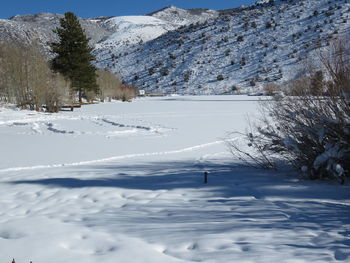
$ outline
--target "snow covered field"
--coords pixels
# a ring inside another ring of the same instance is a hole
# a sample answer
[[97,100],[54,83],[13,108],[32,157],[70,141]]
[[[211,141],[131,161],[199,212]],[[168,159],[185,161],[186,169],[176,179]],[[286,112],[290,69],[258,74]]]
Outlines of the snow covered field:
[[[0,262],[9,262],[16,257],[16,262],[51,263],[83,262],[88,263],[129,262],[133,263],[182,262],[308,262],[350,262],[350,187],[326,182],[301,181],[290,172],[260,171],[244,167],[232,159],[223,142],[226,133],[235,130],[244,131],[246,115],[257,113],[255,97],[236,96],[143,98],[131,103],[117,102],[86,106],[73,112],[50,114],[0,108]],[[209,184],[203,184],[203,174],[205,170],[209,171]]]

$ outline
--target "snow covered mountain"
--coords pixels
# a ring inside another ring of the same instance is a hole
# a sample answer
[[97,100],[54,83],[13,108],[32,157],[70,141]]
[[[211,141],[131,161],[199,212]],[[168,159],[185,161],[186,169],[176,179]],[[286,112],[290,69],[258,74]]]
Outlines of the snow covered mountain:
[[[200,9],[186,10],[170,6],[157,11],[151,14],[143,16],[100,17],[96,18],[80,19],[82,26],[85,30],[88,37],[91,38],[91,44],[95,46],[96,50],[104,50],[107,48],[113,48],[115,52],[134,44],[138,44],[152,40],[168,32],[176,29],[180,26],[202,21],[217,16],[217,12],[205,9]],[[0,40],[13,41],[23,43],[29,43],[34,40],[41,44],[46,51],[50,52],[47,43],[57,40],[52,30],[59,26],[59,19],[64,16],[60,14],[41,13],[33,15],[19,15],[6,19],[0,19]]]
[[149,16],[124,16],[120,17],[114,17],[101,22],[100,23],[103,27],[107,28],[114,33],[109,36],[98,43],[95,46],[97,50],[100,49],[113,48],[114,50],[128,46],[134,44],[146,42],[154,39],[172,30],[176,29],[176,27],[169,23],[160,19]]
[[170,6],[144,16],[129,16],[113,17],[103,21],[99,21],[99,25],[113,32],[110,36],[100,41],[96,46],[96,53],[102,52],[103,53],[107,50],[112,50],[116,54],[124,51],[130,48],[130,45],[138,44],[142,44],[146,42],[157,38],[162,35],[175,30],[181,26],[185,26],[194,23],[204,22],[209,19],[217,17],[219,13],[216,11],[205,9],[196,9],[186,10],[171,6]]
[[[59,26],[59,19],[63,17],[63,15],[46,13],[39,13],[41,14],[29,15],[20,15],[12,17],[9,19],[0,19],[0,40],[13,41],[11,42],[28,43],[34,41],[38,42],[49,55],[49,50],[48,43],[57,40],[56,36],[52,30]],[[89,38],[91,38],[91,43],[94,44],[112,33],[106,28],[99,25],[98,20],[90,19],[80,19],[82,26],[85,30]]]
[[157,11],[150,14],[149,15],[156,18],[160,19],[179,26],[199,22],[203,22],[211,18],[216,18],[219,14],[219,12],[217,11],[212,10],[208,9],[192,9],[186,10],[178,8],[174,6],[169,6]]
[[[247,91],[257,91],[266,82],[287,80],[293,77],[299,65],[317,48],[326,46],[335,38],[349,35],[350,13],[350,0],[261,0],[252,5],[226,10],[216,11],[204,9],[185,10],[170,6],[144,16],[114,17],[103,17],[80,20],[95,49],[97,67],[108,69],[120,75],[125,81],[134,83],[141,89],[158,93],[199,94],[231,94],[239,89]],[[8,20],[4,19],[0,20],[0,39],[28,42],[36,38],[48,52],[47,43],[55,39],[52,29],[58,26],[61,15],[45,14],[16,16]]]
[[119,73],[126,81],[135,83],[139,88],[158,93],[201,94],[229,94],[240,88],[246,91],[257,91],[264,83],[274,81],[282,81],[292,78],[300,64],[306,59],[309,53],[320,47],[327,46],[333,38],[346,36],[349,31],[350,5],[348,0],[271,0],[269,1],[260,1],[253,5],[229,10],[220,11],[218,15],[203,21],[186,25],[165,34],[151,41],[116,52],[112,48],[96,52],[99,66]]

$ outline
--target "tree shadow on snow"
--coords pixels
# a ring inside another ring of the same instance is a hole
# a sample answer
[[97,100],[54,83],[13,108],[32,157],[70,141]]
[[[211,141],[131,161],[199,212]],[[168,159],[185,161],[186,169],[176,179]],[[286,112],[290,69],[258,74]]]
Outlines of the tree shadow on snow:
[[[157,162],[125,165],[117,164],[87,166],[62,168],[66,177],[52,177],[44,179],[26,180],[21,180],[8,182],[12,184],[33,184],[53,187],[74,188],[97,187],[112,187],[139,190],[167,190],[189,188],[203,188],[215,193],[219,197],[228,197],[251,196],[257,199],[262,199],[271,197],[300,199],[304,198],[315,199],[323,199],[342,200],[350,198],[350,186],[335,186],[336,182],[320,182],[300,180],[292,171],[283,171],[260,170],[248,167],[241,164],[223,163],[214,163],[210,162],[198,164],[191,162],[184,161],[182,162]],[[208,171],[208,184],[204,184],[204,171]]]
[[[43,179],[14,181],[8,183],[15,184],[35,184],[55,187],[74,188],[97,187],[112,187],[141,190],[170,190],[180,188],[195,188],[207,186],[218,186],[222,184],[217,180],[220,175],[228,175],[232,173],[233,166],[225,164],[215,164],[197,165],[190,162],[156,162],[158,163],[135,164],[131,164],[127,166],[121,165],[106,165],[82,166],[78,169],[74,168],[70,168],[63,172],[68,176],[65,178],[60,177]],[[209,179],[211,184],[205,185],[203,183],[204,171],[209,171]]]
[[[350,223],[350,205],[343,200],[350,200],[350,187],[333,184],[326,182],[304,181],[300,180],[291,172],[278,172],[258,170],[238,164],[213,163],[173,162],[155,162],[125,165],[117,164],[72,167],[66,167],[52,172],[51,178],[31,180],[23,180],[7,182],[13,184],[28,184],[71,189],[82,188],[109,188],[139,190],[167,190],[188,189],[188,191],[197,191],[201,195],[192,197],[191,201],[175,200],[176,205],[164,208],[145,222],[138,212],[133,217],[133,211],[139,211],[140,207],[129,204],[129,208],[109,211],[101,218],[120,224],[125,224],[125,231],[135,232],[147,229],[151,231],[155,225],[159,228],[172,222],[176,223],[180,227],[166,230],[168,234],[175,235],[193,223],[195,227],[186,231],[210,234],[232,232],[238,232],[245,229],[249,231],[263,231],[292,230],[304,232],[309,230],[321,233],[319,237],[310,235],[302,245],[291,241],[283,245],[295,249],[315,251],[326,249],[334,252],[334,257],[338,260],[346,260],[350,258],[350,232],[347,228]],[[333,239],[327,235],[327,231],[339,233],[338,239]],[[209,172],[208,184],[204,184],[204,170]],[[66,177],[53,177],[59,173],[64,173]],[[329,261],[329,254],[324,253],[324,259]],[[199,201],[195,198],[205,198]],[[128,225],[134,226],[129,230]],[[198,219],[202,224],[197,224]]]

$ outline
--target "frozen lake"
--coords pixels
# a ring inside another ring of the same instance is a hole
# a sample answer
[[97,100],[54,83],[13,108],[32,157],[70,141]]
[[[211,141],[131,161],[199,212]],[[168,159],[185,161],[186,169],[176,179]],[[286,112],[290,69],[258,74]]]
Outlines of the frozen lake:
[[[262,171],[244,167],[228,153],[224,141],[228,132],[245,130],[247,115],[257,115],[257,97],[236,96],[173,97],[145,98],[129,103],[115,102],[85,106],[72,112],[49,114],[0,108],[0,256],[5,263],[15,258],[17,263],[33,261],[57,263],[78,262],[104,263],[127,262],[135,263],[176,262],[292,262],[350,262],[350,190],[348,185],[342,186],[328,182],[303,181],[290,171]],[[209,171],[209,184],[203,184],[203,171]]]

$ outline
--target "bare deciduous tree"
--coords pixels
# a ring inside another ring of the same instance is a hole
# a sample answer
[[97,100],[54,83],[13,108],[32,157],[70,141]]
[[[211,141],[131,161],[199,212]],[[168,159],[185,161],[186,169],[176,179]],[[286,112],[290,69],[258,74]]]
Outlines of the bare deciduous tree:
[[0,100],[10,103],[14,103],[23,108],[28,108],[34,110],[42,110],[45,106],[48,111],[57,111],[62,103],[67,99],[67,89],[68,83],[60,75],[51,72],[48,64],[36,43],[28,45],[9,43],[0,43]]
[[137,88],[131,85],[123,84],[119,77],[117,76],[113,73],[109,71],[103,70],[98,70],[97,75],[98,75],[97,82],[99,86],[100,90],[100,97],[101,101],[103,101],[107,99],[109,100],[113,99],[125,101],[129,101],[133,98],[137,96]]

